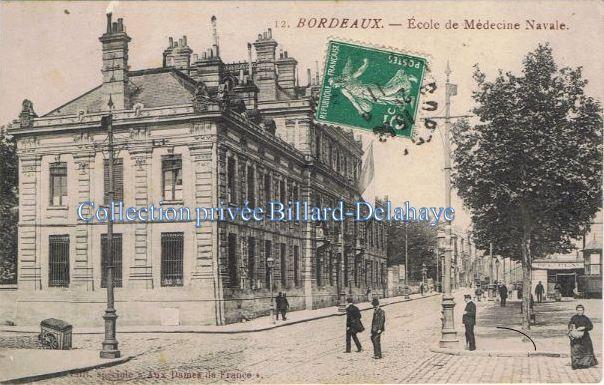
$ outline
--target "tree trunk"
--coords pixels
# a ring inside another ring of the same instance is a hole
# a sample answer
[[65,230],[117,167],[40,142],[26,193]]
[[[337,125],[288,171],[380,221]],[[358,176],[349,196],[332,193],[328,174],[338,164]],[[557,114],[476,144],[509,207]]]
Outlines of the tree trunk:
[[522,316],[522,330],[526,333],[530,328],[530,305],[531,287],[531,275],[530,252],[530,244],[529,237],[525,232],[522,242],[522,269],[523,277]]

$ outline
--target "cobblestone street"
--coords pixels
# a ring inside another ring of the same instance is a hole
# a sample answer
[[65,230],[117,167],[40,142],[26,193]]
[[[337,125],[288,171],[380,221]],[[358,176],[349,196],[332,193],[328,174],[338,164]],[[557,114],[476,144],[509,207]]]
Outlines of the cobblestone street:
[[[456,356],[430,352],[429,348],[435,345],[439,335],[440,323],[440,296],[384,307],[387,319],[385,334],[382,339],[384,360],[372,360],[372,348],[367,330],[359,335],[364,349],[361,353],[344,354],[344,317],[333,317],[257,333],[219,335],[215,334],[120,334],[119,339],[123,353],[137,355],[134,359],[122,365],[62,377],[40,382],[63,384],[98,383],[99,379],[114,382],[141,383],[155,382],[208,383],[230,382],[269,383],[351,383],[358,382],[381,383],[426,383],[527,382],[597,382],[601,377],[600,366],[591,369],[572,371],[569,358],[535,357],[494,357]],[[99,348],[102,335],[75,335],[74,348],[89,349]],[[26,345],[36,338],[3,334],[1,338],[2,347]],[[365,326],[370,327],[372,311],[365,311],[362,316]],[[459,339],[463,338],[463,327],[458,324]],[[461,311],[459,301],[456,310]]]

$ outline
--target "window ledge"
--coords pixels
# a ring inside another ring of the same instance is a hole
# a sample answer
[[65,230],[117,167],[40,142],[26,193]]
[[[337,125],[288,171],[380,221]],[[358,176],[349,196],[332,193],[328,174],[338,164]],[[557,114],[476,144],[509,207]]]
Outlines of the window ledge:
[[160,204],[160,206],[177,205],[184,205],[184,201],[182,200],[170,200],[172,201],[167,200],[169,201],[162,201]]
[[49,206],[48,205],[47,210],[68,210],[68,206]]

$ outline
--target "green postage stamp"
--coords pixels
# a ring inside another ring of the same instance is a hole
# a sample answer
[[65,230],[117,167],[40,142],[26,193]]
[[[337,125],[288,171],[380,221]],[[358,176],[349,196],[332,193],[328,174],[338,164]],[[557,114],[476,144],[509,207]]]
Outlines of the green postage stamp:
[[338,41],[330,40],[328,44],[323,81],[320,92],[320,99],[315,118],[321,122],[338,125],[364,129],[376,132],[384,132],[399,136],[411,137],[413,133],[424,76],[427,69],[427,59],[416,56]]

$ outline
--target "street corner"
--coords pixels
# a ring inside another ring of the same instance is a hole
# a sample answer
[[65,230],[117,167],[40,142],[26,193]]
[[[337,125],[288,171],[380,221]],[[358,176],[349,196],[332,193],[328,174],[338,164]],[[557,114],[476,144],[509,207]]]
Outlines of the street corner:
[[79,349],[67,350],[23,349],[8,349],[1,352],[0,357],[0,384],[12,384],[30,382],[57,377],[64,376],[68,374],[79,373],[94,369],[110,367],[124,363],[133,358],[133,356],[128,355],[112,359],[101,359],[97,350],[83,350]]

